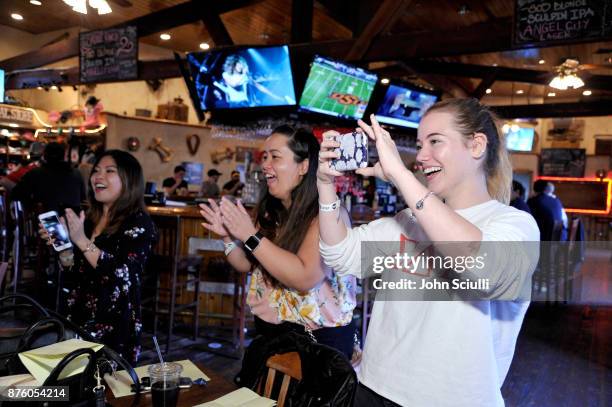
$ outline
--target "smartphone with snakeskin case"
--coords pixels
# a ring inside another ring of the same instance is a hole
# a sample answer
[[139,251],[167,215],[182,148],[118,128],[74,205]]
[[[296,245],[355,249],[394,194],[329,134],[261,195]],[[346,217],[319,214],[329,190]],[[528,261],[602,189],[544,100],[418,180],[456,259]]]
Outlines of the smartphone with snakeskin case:
[[340,142],[340,147],[336,148],[335,152],[339,153],[339,158],[331,160],[331,168],[341,172],[346,171],[353,171],[359,168],[364,168],[368,166],[368,137],[363,133],[356,131],[336,136],[336,141]]

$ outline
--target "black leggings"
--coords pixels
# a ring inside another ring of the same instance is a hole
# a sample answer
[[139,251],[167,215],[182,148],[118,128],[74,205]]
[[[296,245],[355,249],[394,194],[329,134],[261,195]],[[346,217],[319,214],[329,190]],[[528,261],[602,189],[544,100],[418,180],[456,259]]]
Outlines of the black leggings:
[[[353,351],[355,328],[352,322],[345,326],[335,327],[326,327],[313,330],[312,332],[318,343],[332,347],[343,353],[350,361]],[[292,332],[305,333],[304,326],[286,321],[279,324],[272,324],[254,316],[256,333],[270,339],[288,332]]]

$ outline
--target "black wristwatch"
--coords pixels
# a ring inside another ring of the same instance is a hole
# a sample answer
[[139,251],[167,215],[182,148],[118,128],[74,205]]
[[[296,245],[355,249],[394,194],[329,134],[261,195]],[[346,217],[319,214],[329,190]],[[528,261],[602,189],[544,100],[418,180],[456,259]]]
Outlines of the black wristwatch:
[[260,242],[264,237],[262,233],[258,231],[253,235],[248,238],[244,243],[244,247],[250,251],[251,253],[257,248],[260,243]]

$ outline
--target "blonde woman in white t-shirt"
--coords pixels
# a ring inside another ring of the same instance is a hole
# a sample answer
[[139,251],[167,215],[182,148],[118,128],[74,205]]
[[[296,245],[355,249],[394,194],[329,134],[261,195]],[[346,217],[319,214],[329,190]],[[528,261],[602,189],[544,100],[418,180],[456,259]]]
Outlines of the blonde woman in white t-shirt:
[[[360,384],[355,399],[355,406],[399,405],[420,406],[504,406],[500,389],[509,368],[520,327],[529,302],[530,280],[538,258],[537,244],[521,244],[540,240],[537,225],[530,215],[508,206],[512,171],[504,141],[492,113],[475,99],[451,99],[434,104],[420,122],[417,139],[417,161],[427,181],[425,187],[403,163],[389,132],[379,126],[374,116],[370,116],[371,126],[359,120],[359,128],[375,142],[380,161],[372,167],[356,170],[364,176],[374,176],[393,183],[403,196],[409,208],[392,218],[380,219],[354,229],[347,228],[334,204],[338,200],[333,184],[334,177],[341,174],[330,168],[329,161],[337,156],[333,149],[339,145],[332,137],[338,133],[327,132],[321,147],[317,184],[320,204],[320,248],[323,260],[338,273],[361,276],[361,242],[395,242],[387,247],[397,247],[399,241],[415,243],[430,241],[438,252],[453,258],[479,254],[488,243],[490,255],[481,271],[489,286],[475,291],[477,295],[467,300],[441,296],[447,301],[375,301],[359,373]],[[460,273],[453,272],[460,282],[475,273]],[[453,247],[442,242],[458,242]]]

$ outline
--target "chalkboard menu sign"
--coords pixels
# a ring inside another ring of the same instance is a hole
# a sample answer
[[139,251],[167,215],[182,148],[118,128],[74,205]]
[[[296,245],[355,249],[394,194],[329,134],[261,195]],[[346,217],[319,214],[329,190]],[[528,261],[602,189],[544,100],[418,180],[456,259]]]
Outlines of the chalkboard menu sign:
[[79,42],[80,46],[80,83],[93,83],[137,79],[138,75],[138,38],[136,26],[124,26],[126,27],[113,28],[88,32],[80,34]]
[[542,149],[540,155],[540,176],[575,177],[579,178],[584,177],[586,158],[586,153],[585,149],[571,149],[549,148],[547,149]]
[[514,29],[513,41],[515,45],[532,44],[549,44],[569,42],[579,39],[599,38],[612,36],[612,0],[515,0]]

